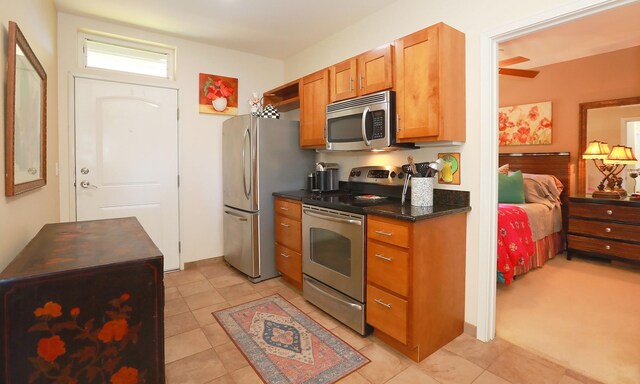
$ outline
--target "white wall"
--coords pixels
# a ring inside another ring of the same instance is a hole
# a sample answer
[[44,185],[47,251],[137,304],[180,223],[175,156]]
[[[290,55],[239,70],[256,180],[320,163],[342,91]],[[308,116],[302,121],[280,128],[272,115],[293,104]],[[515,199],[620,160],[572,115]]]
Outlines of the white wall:
[[[0,133],[0,147],[4,155],[4,140],[6,104],[6,84],[8,21],[15,21],[47,74],[47,183],[44,187],[12,197],[4,197],[5,181],[4,177],[0,177],[0,252],[0,271],[5,267],[46,223],[59,222],[59,179],[56,173],[56,164],[58,160],[58,114],[57,91],[58,81],[57,64],[56,11],[51,1],[33,0],[0,0],[2,34],[0,41],[0,83],[2,87],[0,94]],[[4,176],[4,163],[2,159],[0,167]]]
[[239,114],[249,113],[248,99],[252,91],[262,92],[283,84],[283,62],[241,52],[225,49],[93,19],[60,13],[58,17],[59,67],[60,85],[58,94],[60,101],[60,126],[61,196],[61,215],[64,220],[73,217],[70,211],[72,207],[73,180],[69,178],[70,151],[69,134],[73,128],[69,123],[68,108],[68,82],[70,73],[91,73],[78,67],[78,54],[77,33],[80,28],[144,40],[176,47],[177,60],[175,81],[163,83],[179,89],[180,125],[179,143],[181,183],[180,194],[181,238],[182,244],[181,263],[223,255],[222,218],[222,184],[221,151],[222,123],[229,116],[198,114],[198,74],[202,72],[238,78]]
[[471,191],[471,210],[468,217],[467,235],[466,302],[465,322],[477,325],[479,252],[480,244],[479,229],[488,219],[479,216],[479,204],[486,196],[480,185],[482,170],[480,166],[481,141],[480,130],[481,119],[480,112],[480,69],[480,41],[483,34],[541,13],[556,9],[571,2],[567,0],[551,0],[516,2],[507,0],[479,1],[398,0],[377,12],[285,61],[285,80],[290,81],[350,57],[439,22],[444,22],[466,34],[466,102],[467,132],[466,143],[459,147],[442,147],[426,148],[410,152],[402,151],[389,154],[320,154],[321,158],[342,163],[341,179],[346,179],[347,172],[352,166],[368,164],[391,164],[398,165],[406,162],[407,155],[412,154],[416,161],[434,160],[439,152],[461,152],[461,185],[447,188]]

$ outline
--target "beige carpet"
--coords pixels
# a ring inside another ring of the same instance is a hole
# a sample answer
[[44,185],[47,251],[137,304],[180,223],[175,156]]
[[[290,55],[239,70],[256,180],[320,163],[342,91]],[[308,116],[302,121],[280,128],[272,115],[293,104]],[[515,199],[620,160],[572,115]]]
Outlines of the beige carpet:
[[508,286],[499,285],[497,291],[496,334],[500,337],[514,344],[538,353],[559,363],[605,383],[620,384],[640,384],[640,269],[609,264],[605,262],[575,258],[571,262],[562,254],[547,262],[543,268],[531,271]]

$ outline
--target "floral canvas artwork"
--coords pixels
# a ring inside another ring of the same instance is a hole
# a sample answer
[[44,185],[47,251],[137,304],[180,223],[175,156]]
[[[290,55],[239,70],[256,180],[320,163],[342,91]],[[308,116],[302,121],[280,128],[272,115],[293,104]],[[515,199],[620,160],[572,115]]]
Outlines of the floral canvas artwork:
[[552,143],[552,112],[551,101],[529,104],[503,107],[499,108],[499,146],[525,145],[543,145]]
[[231,115],[237,115],[238,111],[238,100],[237,96],[238,88],[238,79],[216,75],[201,73],[199,75],[199,113]]

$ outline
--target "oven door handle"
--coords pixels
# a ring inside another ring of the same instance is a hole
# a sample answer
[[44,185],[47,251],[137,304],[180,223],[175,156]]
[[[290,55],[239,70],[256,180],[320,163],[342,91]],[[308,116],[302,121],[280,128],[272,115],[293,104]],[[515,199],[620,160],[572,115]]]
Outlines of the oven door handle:
[[314,282],[307,280],[306,281],[311,288],[324,295],[329,297],[334,300],[336,300],[342,303],[358,310],[362,310],[362,305],[351,303],[340,298],[335,296],[331,295],[320,288],[316,286]]
[[362,220],[345,219],[326,215],[314,212],[310,210],[305,209],[303,212],[308,215],[317,218],[336,222],[356,225],[361,226],[362,224]]

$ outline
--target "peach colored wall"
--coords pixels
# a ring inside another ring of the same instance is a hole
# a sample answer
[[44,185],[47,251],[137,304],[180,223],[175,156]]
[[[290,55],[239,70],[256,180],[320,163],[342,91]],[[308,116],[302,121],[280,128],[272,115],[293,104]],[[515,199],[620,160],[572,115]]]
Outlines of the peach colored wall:
[[500,107],[546,101],[552,101],[553,136],[551,145],[514,146],[500,146],[500,153],[527,152],[559,152],[570,151],[571,157],[572,191],[575,191],[575,183],[577,179],[578,142],[579,128],[579,103],[640,96],[640,46],[608,53],[537,68],[541,72],[536,78],[531,79],[508,76],[499,76],[500,94]]

